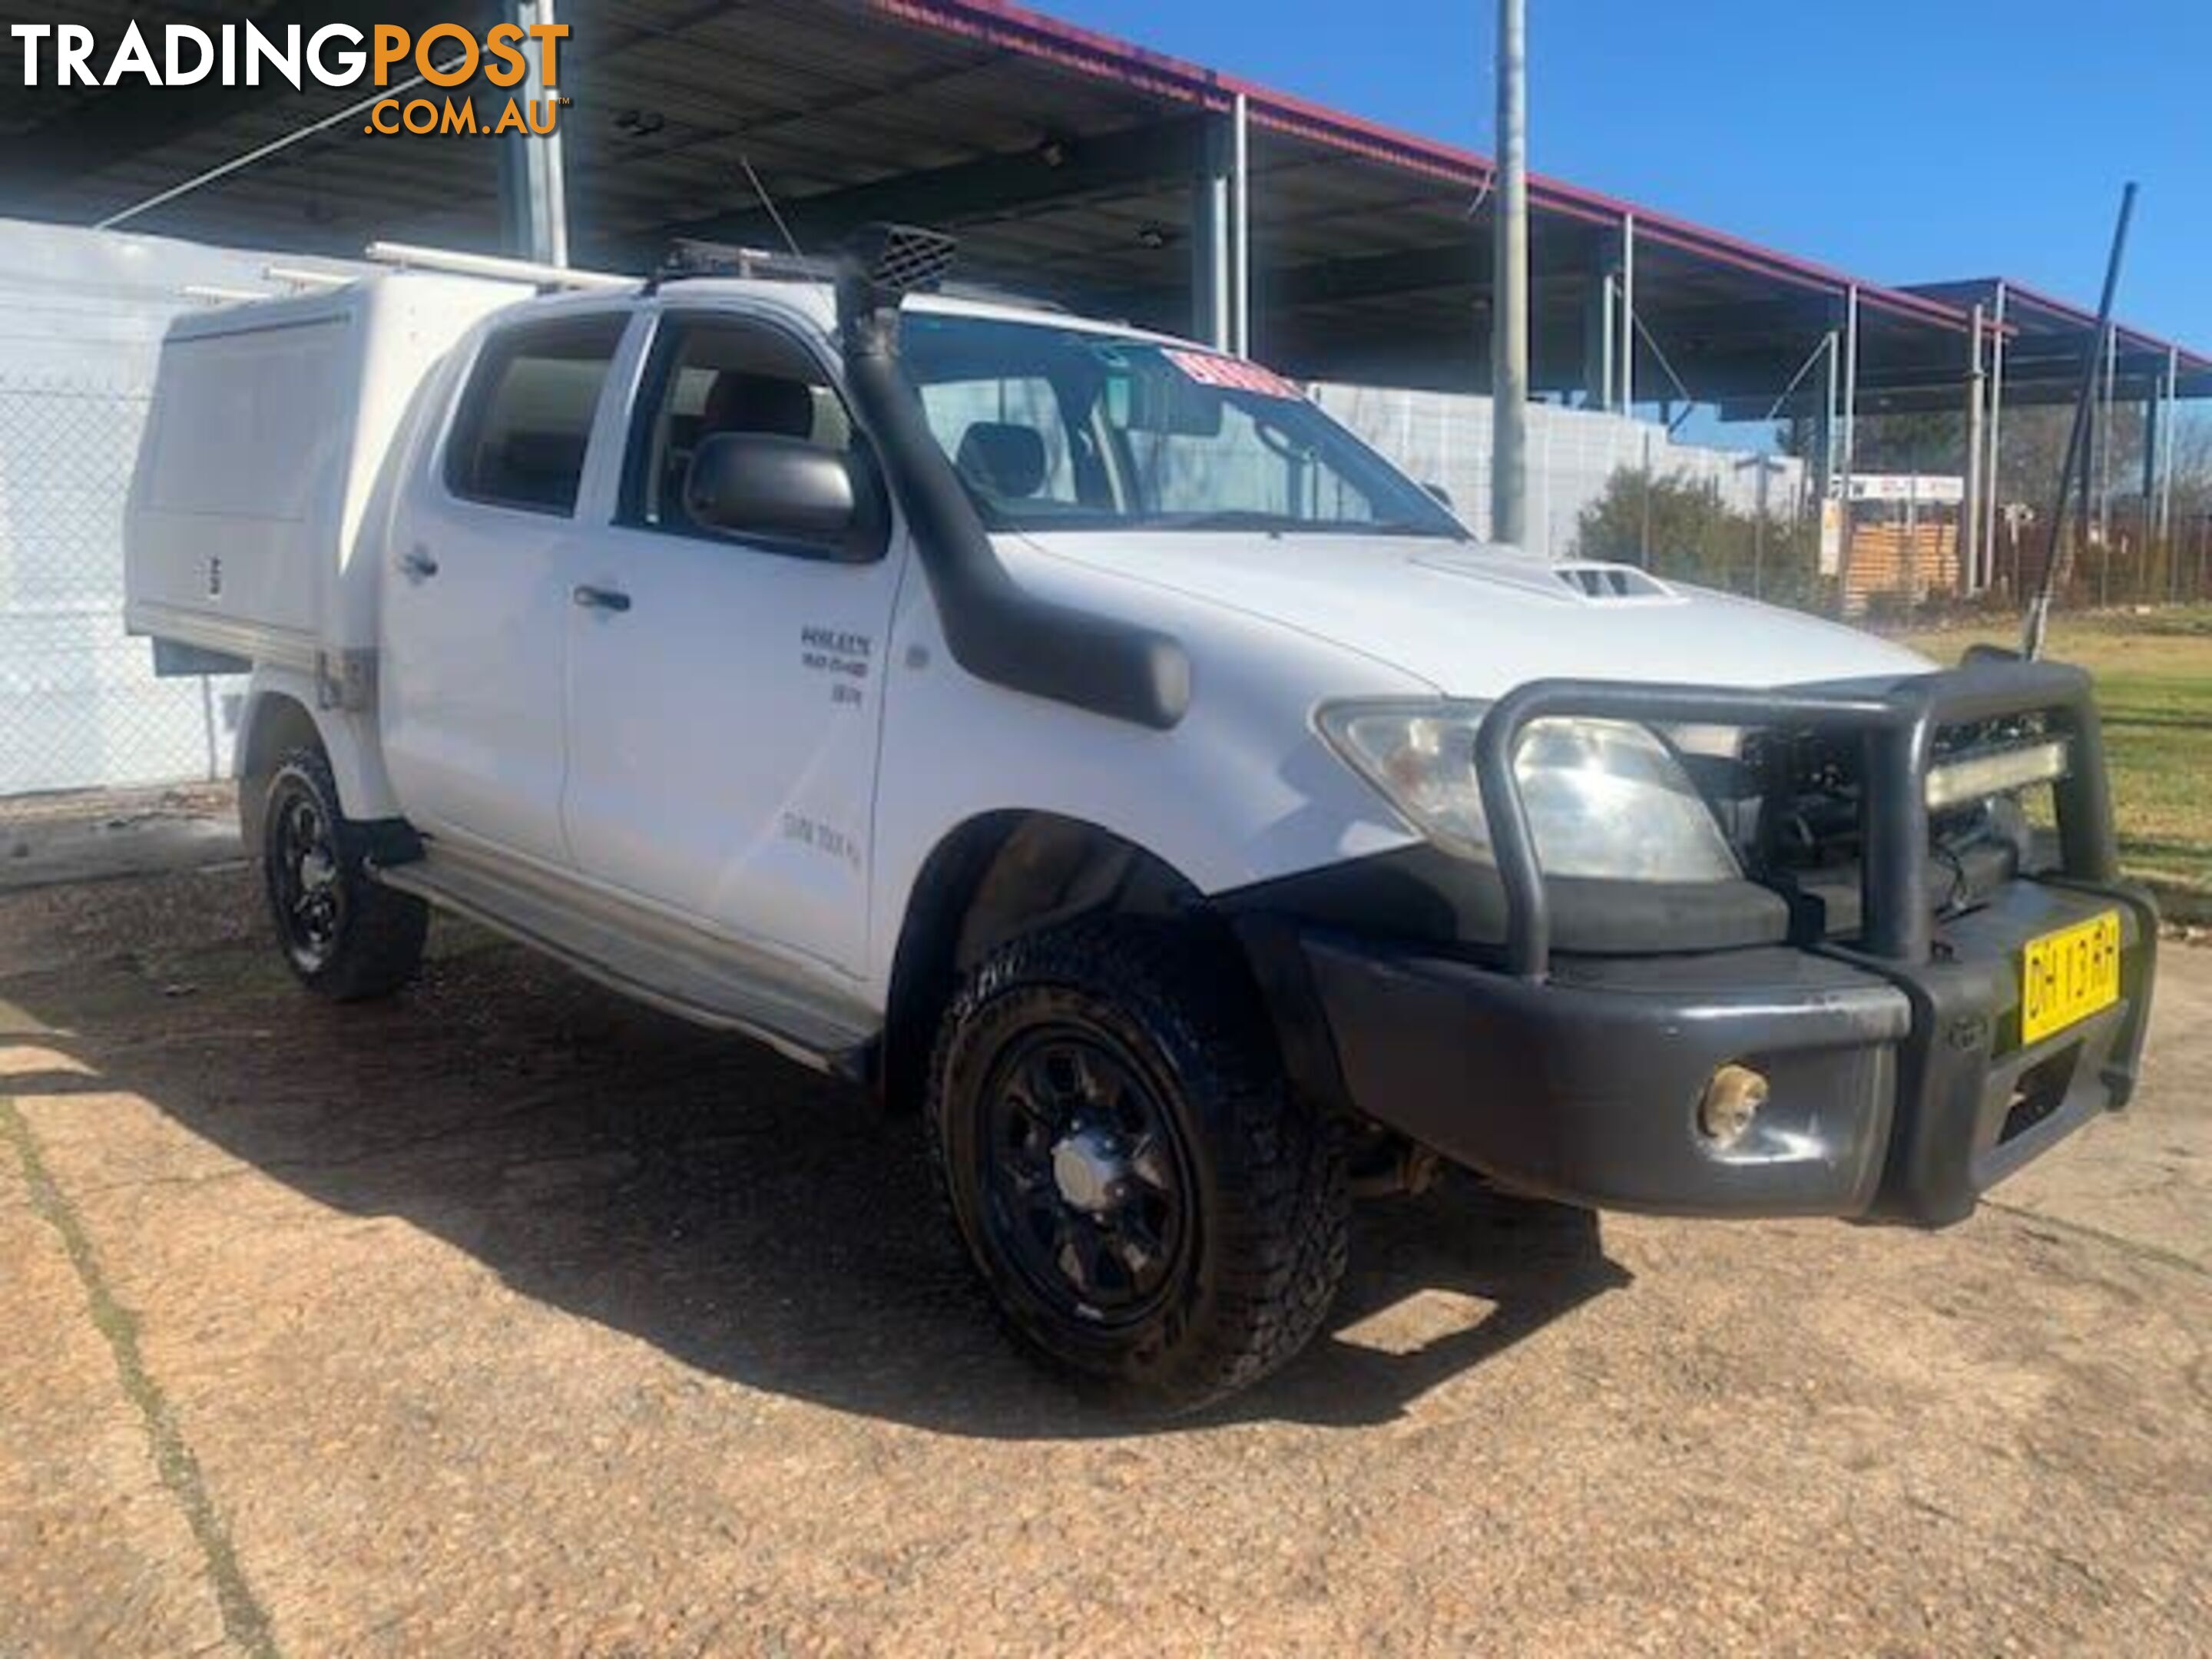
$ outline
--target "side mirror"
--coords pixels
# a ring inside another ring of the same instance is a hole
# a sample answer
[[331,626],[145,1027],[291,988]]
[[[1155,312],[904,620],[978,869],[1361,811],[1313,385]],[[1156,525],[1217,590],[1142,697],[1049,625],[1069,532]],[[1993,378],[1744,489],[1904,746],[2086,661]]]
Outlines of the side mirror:
[[826,448],[802,439],[761,434],[725,433],[707,437],[694,454],[686,476],[684,495],[685,513],[694,524],[737,538],[759,541],[793,552],[848,562],[867,562],[883,556],[888,524],[882,487],[871,462],[861,453]]
[[1454,501],[1448,489],[1439,483],[1425,482],[1421,486],[1424,491],[1448,511],[1455,512]]

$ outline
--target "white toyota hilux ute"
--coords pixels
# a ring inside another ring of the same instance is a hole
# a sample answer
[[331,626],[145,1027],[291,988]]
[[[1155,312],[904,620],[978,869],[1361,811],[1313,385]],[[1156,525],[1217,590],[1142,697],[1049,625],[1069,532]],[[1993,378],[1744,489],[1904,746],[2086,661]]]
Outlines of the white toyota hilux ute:
[[2148,1008],[2157,930],[2146,897],[2118,879],[2096,708],[2077,670],[1988,657],[1945,672],[1893,643],[1626,568],[1493,549],[1272,372],[1183,342],[1048,312],[941,297],[942,239],[878,227],[826,271],[664,279],[554,292],[416,269],[181,319],[169,333],[130,507],[129,619],[171,672],[252,666],[238,746],[242,819],[287,959],[308,988],[341,1000],[393,993],[416,971],[434,905],[507,931],[620,990],[920,1107],[962,1239],[1015,1333],[1073,1376],[1123,1400],[1188,1407],[1249,1383],[1293,1355],[1320,1324],[1345,1265],[1348,1196],[1458,1164],[1502,1187],[1588,1206],[1718,1216],[1806,1214],[1948,1224],[1992,1182],[2130,1093]]

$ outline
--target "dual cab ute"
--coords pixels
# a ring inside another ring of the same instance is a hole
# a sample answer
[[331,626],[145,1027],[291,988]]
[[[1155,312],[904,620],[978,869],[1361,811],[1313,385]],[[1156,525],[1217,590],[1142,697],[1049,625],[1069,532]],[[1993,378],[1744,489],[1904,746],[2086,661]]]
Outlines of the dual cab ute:
[[1348,1195],[1453,1161],[1503,1187],[1578,1204],[1715,1217],[1823,1215],[1940,1225],[1967,1214],[1985,1187],[2130,1095],[2152,988],[2154,914],[2117,875],[2097,710],[2075,669],[1990,659],[1944,672],[1897,644],[1611,564],[1559,562],[1478,543],[1442,505],[1261,367],[1127,327],[934,294],[950,246],[883,227],[835,266],[634,282],[520,270],[553,292],[430,265],[181,319],[168,337],[130,512],[130,621],[173,669],[252,665],[239,752],[243,817],[283,952],[307,988],[340,1000],[395,992],[417,968],[429,906],[449,907],[553,953],[615,988],[920,1105],[963,1242],[1016,1334],[1038,1353],[1115,1397],[1183,1407],[1253,1382],[1312,1336],[1346,1268]]

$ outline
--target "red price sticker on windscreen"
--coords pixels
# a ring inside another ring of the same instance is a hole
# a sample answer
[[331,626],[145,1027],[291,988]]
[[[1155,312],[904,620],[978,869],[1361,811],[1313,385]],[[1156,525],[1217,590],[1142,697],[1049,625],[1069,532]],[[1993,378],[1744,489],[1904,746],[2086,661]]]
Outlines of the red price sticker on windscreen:
[[1303,395],[1296,385],[1267,368],[1243,360],[1206,352],[1167,349],[1163,355],[1194,382],[1213,388],[1243,392],[1275,398],[1300,399]]

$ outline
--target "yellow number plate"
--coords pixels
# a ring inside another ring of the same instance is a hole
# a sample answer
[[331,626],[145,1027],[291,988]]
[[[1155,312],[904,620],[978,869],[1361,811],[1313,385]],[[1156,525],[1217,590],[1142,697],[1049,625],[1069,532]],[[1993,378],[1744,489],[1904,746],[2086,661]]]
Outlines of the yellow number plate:
[[2091,920],[2030,941],[2023,949],[2021,1036],[2023,1046],[2032,1044],[2114,1004],[2119,997],[2121,930],[2118,913],[2111,911]]

